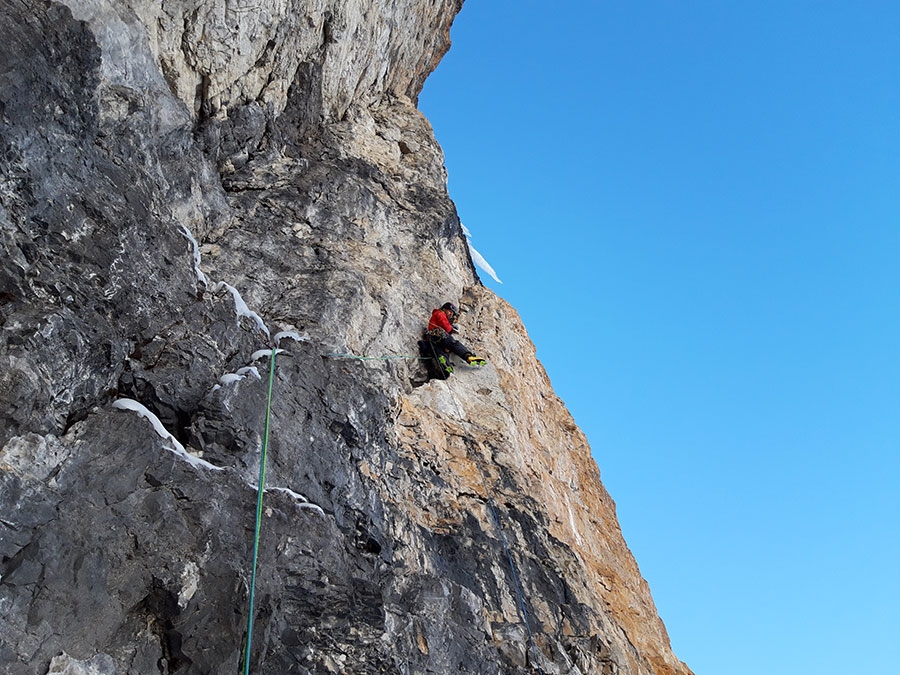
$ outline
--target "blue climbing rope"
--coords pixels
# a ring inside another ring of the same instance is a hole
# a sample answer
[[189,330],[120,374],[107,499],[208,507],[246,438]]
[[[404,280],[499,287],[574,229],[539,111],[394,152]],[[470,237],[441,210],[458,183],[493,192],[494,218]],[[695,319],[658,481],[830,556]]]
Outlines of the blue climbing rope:
[[252,564],[250,581],[248,617],[244,657],[244,675],[249,675],[250,669],[251,647],[253,627],[256,575],[259,547],[264,489],[271,411],[271,407],[277,349],[273,346],[270,361],[269,377],[264,429],[261,451],[256,510]]

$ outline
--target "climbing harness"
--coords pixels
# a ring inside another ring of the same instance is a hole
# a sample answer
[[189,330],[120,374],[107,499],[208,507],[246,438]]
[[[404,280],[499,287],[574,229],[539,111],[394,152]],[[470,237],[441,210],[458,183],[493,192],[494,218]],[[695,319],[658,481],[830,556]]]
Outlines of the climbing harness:
[[[454,372],[452,366],[449,361],[449,353],[443,360],[438,354],[435,344],[431,339],[427,339],[426,341],[430,348],[433,355],[434,361],[438,368],[441,379],[446,380]],[[432,357],[423,357],[427,360]]]
[[244,675],[249,675],[250,669],[251,646],[253,626],[256,574],[260,537],[263,496],[265,488],[265,475],[270,423],[272,397],[277,349],[273,347],[271,353],[264,430],[261,449],[254,535],[253,553],[249,593],[249,602],[247,628],[244,655]]
[[[536,645],[531,627],[525,602],[525,596],[521,586],[512,555],[510,546],[505,534],[499,517],[499,513],[487,482],[480,455],[474,446],[474,442],[468,435],[464,436],[468,448],[475,459],[475,463],[479,473],[485,493],[488,505],[491,512],[505,552],[510,569],[514,587],[517,597],[517,606],[525,626],[534,660],[540,675],[544,675],[541,663],[540,653]],[[454,397],[452,400],[461,421],[466,419]]]

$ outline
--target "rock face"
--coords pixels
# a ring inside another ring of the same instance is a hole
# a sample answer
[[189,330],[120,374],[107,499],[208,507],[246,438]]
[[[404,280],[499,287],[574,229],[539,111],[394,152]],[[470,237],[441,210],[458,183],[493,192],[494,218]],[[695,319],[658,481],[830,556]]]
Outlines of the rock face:
[[[673,654],[649,593],[623,538],[586,442],[552,389],[517,314],[478,282],[447,190],[442,154],[414,100],[449,45],[449,27],[463,0],[278,0],[261,4],[235,0],[17,0],[6,2],[0,20],[0,246],[0,671],[13,674],[216,673],[240,670],[247,619],[256,494],[272,345],[276,343],[268,464],[260,541],[252,663],[253,673],[496,673],[689,674]],[[448,381],[430,381],[416,358],[350,359],[337,354],[410,357],[431,308],[461,298],[463,338],[490,360],[482,370],[462,367]]]

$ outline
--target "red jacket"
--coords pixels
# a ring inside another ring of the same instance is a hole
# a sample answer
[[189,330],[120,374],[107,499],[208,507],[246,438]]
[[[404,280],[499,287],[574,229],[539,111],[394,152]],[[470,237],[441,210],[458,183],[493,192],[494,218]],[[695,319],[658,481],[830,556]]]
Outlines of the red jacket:
[[454,329],[447,316],[443,310],[439,309],[434,309],[428,325],[428,330],[435,328],[440,328],[450,334]]

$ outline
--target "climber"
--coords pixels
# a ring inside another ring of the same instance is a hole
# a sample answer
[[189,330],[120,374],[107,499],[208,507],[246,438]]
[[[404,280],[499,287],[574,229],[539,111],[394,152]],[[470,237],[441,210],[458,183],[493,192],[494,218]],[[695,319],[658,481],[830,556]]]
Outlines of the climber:
[[468,349],[451,335],[456,329],[453,323],[459,315],[457,307],[448,301],[438,309],[433,310],[425,336],[430,352],[429,356],[436,358],[444,379],[454,371],[448,356],[451,352],[463,359],[471,366],[482,366],[486,364],[485,359],[477,356]]

